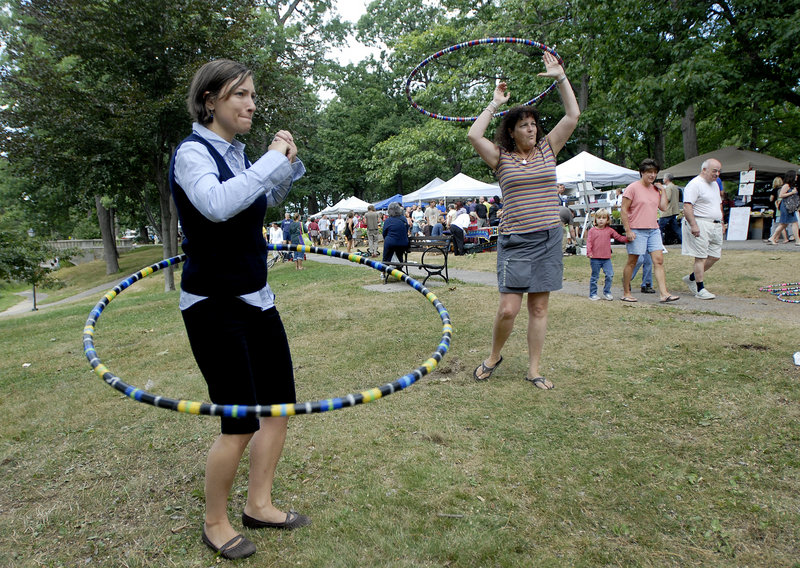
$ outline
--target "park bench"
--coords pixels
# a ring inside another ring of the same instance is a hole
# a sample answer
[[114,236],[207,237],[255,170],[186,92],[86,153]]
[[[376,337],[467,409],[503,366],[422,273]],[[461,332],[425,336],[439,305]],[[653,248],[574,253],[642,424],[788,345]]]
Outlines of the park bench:
[[[422,282],[423,286],[431,276],[441,276],[445,282],[449,282],[449,277],[447,263],[448,256],[451,244],[451,236],[445,235],[432,237],[418,236],[409,236],[409,246],[407,250],[399,261],[384,261],[383,264],[395,267],[408,275],[408,268],[417,268],[425,271],[426,275]],[[408,254],[413,253],[421,253],[420,262],[408,260]]]

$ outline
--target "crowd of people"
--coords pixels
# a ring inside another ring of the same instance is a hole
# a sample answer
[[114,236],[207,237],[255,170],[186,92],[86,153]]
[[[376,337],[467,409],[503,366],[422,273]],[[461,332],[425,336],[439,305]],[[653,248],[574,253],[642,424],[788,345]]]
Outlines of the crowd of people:
[[[444,200],[432,201],[426,206],[415,204],[404,208],[399,204],[390,204],[386,211],[376,211],[374,205],[370,205],[365,213],[351,211],[346,214],[311,216],[301,219],[299,213],[291,214],[287,212],[282,223],[272,222],[269,229],[264,231],[264,238],[271,244],[303,244],[302,234],[308,235],[308,241],[315,246],[345,247],[349,254],[363,239],[367,239],[367,253],[372,257],[381,257],[380,242],[385,236],[383,229],[387,218],[394,216],[402,217],[406,237],[416,236],[433,237],[447,235],[453,236],[454,254],[459,255],[465,254],[466,233],[471,230],[499,225],[502,214],[502,203],[499,195],[487,198],[483,197],[452,203],[446,206]],[[302,269],[301,257],[294,256],[298,269]],[[291,228],[294,222],[300,223],[299,227],[293,233]],[[392,215],[398,209],[400,215]],[[302,253],[289,253],[296,256]]]
[[[592,300],[600,299],[597,286],[600,270],[605,273],[604,299],[612,300],[611,287],[613,277],[610,240],[626,244],[628,255],[622,278],[623,295],[621,301],[638,302],[631,294],[631,283],[639,268],[643,269],[641,293],[656,293],[651,285],[654,272],[662,303],[680,299],[666,290],[663,267],[664,239],[671,232],[676,234],[683,255],[693,257],[692,270],[681,278],[694,298],[711,301],[717,297],[705,287],[705,275],[719,259],[721,255],[725,222],[725,196],[719,176],[723,165],[718,160],[710,159],[703,162],[700,173],[689,181],[683,190],[683,201],[680,200],[680,190],[674,183],[671,174],[664,175],[664,185],[655,181],[659,166],[649,158],[640,164],[641,180],[630,184],[621,194],[621,214],[625,235],[620,235],[610,227],[610,216],[606,208],[594,212],[592,226],[587,235],[587,255],[591,260],[589,296]],[[775,206],[775,218],[767,244],[775,245],[782,234],[784,243],[789,243],[788,230],[793,233],[795,246],[800,246],[798,235],[798,207],[800,199],[796,185],[797,171],[788,171],[784,178],[776,177],[772,185],[771,203]],[[662,214],[656,219],[658,210]]]

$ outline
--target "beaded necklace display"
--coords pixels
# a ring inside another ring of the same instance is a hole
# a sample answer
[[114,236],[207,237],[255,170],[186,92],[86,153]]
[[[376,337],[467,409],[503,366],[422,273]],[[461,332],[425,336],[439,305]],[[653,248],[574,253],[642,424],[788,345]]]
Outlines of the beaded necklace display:
[[776,296],[781,301],[789,303],[800,303],[800,300],[796,299],[787,299],[790,297],[796,297],[800,296],[800,282],[794,283],[786,283],[771,285],[759,288],[759,291],[768,292]]

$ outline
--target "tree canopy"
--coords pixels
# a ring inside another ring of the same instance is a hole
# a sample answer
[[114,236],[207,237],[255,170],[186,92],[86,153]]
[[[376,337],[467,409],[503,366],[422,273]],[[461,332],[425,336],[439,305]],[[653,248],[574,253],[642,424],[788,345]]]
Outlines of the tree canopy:
[[[798,0],[767,4],[762,0],[729,0],[694,3],[642,0],[601,0],[589,3],[570,0],[502,0],[415,2],[408,0],[374,0],[355,27],[337,19],[332,0],[246,0],[157,2],[152,0],[12,0],[0,17],[0,122],[6,135],[0,139],[0,214],[55,239],[89,231],[106,210],[112,222],[155,226],[173,243],[174,212],[167,187],[167,164],[175,146],[191,127],[183,99],[191,76],[202,63],[219,56],[238,59],[253,69],[261,102],[251,134],[244,138],[252,158],[264,151],[272,132],[284,128],[293,131],[309,173],[293,189],[284,208],[312,213],[350,194],[372,201],[416,189],[437,176],[446,179],[461,171],[488,181],[492,175],[466,143],[466,125],[432,121],[409,107],[403,87],[409,72],[425,57],[455,43],[488,36],[514,36],[540,41],[559,50],[583,111],[578,129],[559,158],[563,160],[582,150],[600,153],[599,139],[608,140],[603,157],[632,168],[644,157],[654,157],[666,166],[731,143],[795,162],[800,158],[800,124]],[[506,44],[465,49],[436,60],[415,77],[413,96],[427,109],[445,114],[474,115],[484,107],[497,80],[509,81],[513,103],[522,102],[546,86],[536,75],[542,68],[537,50]],[[382,52],[356,64],[341,66],[332,61],[329,49],[343,43],[348,32]],[[555,92],[539,103],[545,126],[554,126],[564,110]],[[318,97],[322,86],[334,94],[328,101]]]

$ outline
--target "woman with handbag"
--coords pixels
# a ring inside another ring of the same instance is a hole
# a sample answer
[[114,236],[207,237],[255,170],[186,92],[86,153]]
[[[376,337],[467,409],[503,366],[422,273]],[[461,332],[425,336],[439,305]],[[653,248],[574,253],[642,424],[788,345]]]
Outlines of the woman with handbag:
[[784,177],[784,184],[779,192],[780,206],[780,216],[778,224],[772,236],[766,243],[774,245],[778,243],[774,238],[784,229],[791,226],[795,246],[800,246],[800,238],[798,228],[797,212],[800,205],[800,197],[797,186],[797,172],[794,170],[789,170]]

